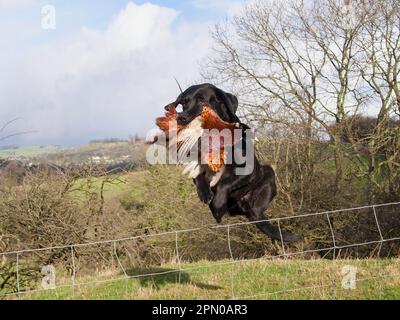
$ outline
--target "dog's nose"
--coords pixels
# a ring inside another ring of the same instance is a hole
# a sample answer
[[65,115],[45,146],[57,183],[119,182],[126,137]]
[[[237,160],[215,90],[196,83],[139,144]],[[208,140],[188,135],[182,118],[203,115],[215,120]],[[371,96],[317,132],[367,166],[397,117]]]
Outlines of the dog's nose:
[[172,105],[173,104],[169,104],[167,105],[163,108],[167,111],[169,111],[169,109]]
[[177,119],[177,123],[180,125],[185,125],[187,122],[187,117],[184,115],[178,115]]

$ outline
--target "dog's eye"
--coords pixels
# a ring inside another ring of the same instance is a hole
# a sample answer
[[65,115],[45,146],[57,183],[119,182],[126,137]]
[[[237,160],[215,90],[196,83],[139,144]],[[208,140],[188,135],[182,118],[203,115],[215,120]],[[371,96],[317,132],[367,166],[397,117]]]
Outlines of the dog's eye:
[[183,106],[180,104],[176,107],[176,111],[179,113],[183,112]]

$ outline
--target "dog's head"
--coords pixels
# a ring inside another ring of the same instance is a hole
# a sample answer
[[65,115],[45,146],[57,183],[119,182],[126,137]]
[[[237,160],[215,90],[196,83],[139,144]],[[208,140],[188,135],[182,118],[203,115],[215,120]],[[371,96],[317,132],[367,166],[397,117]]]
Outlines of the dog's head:
[[179,125],[186,125],[192,121],[195,118],[200,115],[203,109],[202,106],[207,105],[211,107],[218,115],[221,119],[227,122],[240,122],[235,114],[238,107],[238,99],[233,95],[222,90],[211,84],[193,85],[179,95],[176,101],[165,107],[166,111],[172,105],[179,110],[179,106],[182,106],[182,110],[178,114],[177,121]]

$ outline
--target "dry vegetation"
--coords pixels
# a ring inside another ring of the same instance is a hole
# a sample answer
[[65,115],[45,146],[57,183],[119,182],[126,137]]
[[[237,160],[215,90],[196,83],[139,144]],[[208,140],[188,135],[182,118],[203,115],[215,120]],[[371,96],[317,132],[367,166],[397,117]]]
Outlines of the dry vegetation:
[[[215,223],[206,206],[199,203],[192,182],[180,175],[180,170],[172,167],[150,167],[145,170],[125,174],[121,176],[102,176],[88,168],[78,173],[41,174],[29,175],[22,185],[2,187],[0,192],[1,252],[66,245],[88,243],[95,241],[118,239],[140,235],[149,235],[210,225]],[[74,248],[74,269],[70,247],[58,248],[31,253],[24,253],[19,256],[19,286],[22,291],[36,289],[42,281],[41,268],[45,265],[54,265],[58,271],[58,280],[68,282],[73,273],[83,282],[95,273],[100,280],[105,273],[110,278],[121,264],[127,270],[136,270],[137,274],[150,268],[162,269],[167,265],[177,262],[175,233],[161,236],[139,238],[115,243],[107,243]],[[226,228],[207,229],[183,233],[178,236],[179,256],[182,263],[216,263],[230,258]],[[304,250],[322,250],[313,254],[302,254],[293,256],[299,258],[333,258],[333,250],[323,250],[332,246],[332,238],[326,217],[299,218],[281,225],[286,228],[305,235],[307,241],[301,246],[286,247],[287,253],[295,253]],[[334,214],[333,219],[337,245],[380,240],[371,209],[357,212]],[[231,227],[231,248],[235,259],[251,259],[282,254],[280,244],[271,242],[252,225]],[[400,248],[396,242],[381,246],[375,245],[358,247],[335,252],[337,259],[388,257],[398,257]],[[16,269],[16,254],[4,256],[0,263],[0,289],[2,293],[16,292],[18,288]],[[398,206],[378,209],[380,224],[385,238],[399,237]],[[286,197],[282,192],[270,212],[271,217],[285,216],[281,209]],[[229,223],[239,220],[229,217]]]

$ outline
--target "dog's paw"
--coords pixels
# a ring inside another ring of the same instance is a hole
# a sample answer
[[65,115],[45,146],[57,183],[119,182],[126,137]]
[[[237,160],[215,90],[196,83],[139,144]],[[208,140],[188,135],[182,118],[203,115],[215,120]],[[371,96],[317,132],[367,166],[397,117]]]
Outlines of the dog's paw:
[[213,211],[213,215],[217,223],[220,224],[222,223],[222,216],[224,215],[215,214]]
[[201,201],[206,204],[209,205],[210,205],[214,197],[214,194],[211,189],[207,189],[209,190],[203,190],[203,191],[198,193],[198,195]]

